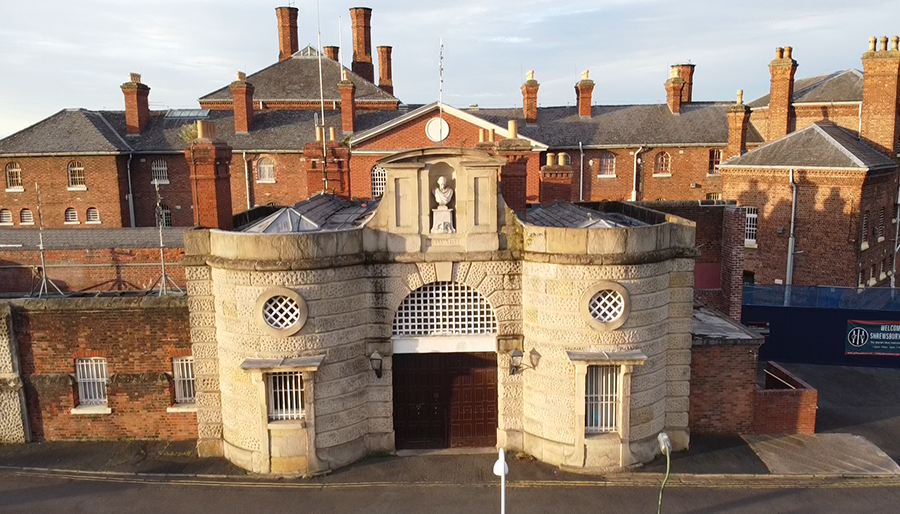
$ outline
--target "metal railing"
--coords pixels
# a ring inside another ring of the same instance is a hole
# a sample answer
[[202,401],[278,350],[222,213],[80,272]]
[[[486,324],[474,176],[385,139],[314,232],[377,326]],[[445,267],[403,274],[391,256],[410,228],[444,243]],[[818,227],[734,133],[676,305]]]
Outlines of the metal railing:
[[889,288],[835,287],[827,286],[743,285],[743,306],[779,306],[813,308],[895,311],[900,311],[900,290]]

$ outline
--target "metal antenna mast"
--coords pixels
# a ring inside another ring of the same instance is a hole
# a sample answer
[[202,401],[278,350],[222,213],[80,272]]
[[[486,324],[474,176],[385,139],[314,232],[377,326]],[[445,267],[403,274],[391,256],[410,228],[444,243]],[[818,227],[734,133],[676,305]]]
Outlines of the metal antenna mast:
[[[40,285],[37,293],[37,297],[53,294],[49,291],[51,287],[55,290],[57,294],[64,296],[64,294],[56,284],[52,280],[47,277],[46,268],[43,234],[44,229],[42,211],[42,201],[39,186],[36,181],[35,186],[37,197],[37,206],[39,221],[39,240],[40,262]],[[34,296],[34,289],[32,287],[31,296]]]
[[323,193],[327,192],[328,188],[327,153],[327,144],[325,134],[324,88],[322,66],[322,50],[320,20],[320,12],[319,1],[317,0],[317,31],[318,53],[319,83],[320,81],[320,106],[322,119],[321,124],[323,159]]
[[169,284],[182,295],[184,292],[167,273],[164,254],[163,227],[165,224],[164,214],[162,208],[161,196],[158,183],[154,181],[155,188],[157,199],[155,211],[156,215],[159,239],[160,258],[161,268],[161,274],[150,287],[149,295],[159,284],[158,296],[163,296],[169,293],[168,288]]
[[443,41],[440,37],[440,51],[439,72],[440,76],[439,97],[439,109],[440,115],[439,132],[440,146],[443,146],[444,135],[443,134],[443,127],[444,123],[443,118],[443,105],[442,98],[444,78],[443,71],[444,73],[443,62]]

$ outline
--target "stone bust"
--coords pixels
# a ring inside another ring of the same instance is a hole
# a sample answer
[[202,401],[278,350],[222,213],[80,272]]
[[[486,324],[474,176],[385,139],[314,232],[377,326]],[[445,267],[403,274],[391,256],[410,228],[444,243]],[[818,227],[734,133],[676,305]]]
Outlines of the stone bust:
[[437,186],[434,190],[434,196],[439,207],[447,207],[453,197],[454,192],[452,188],[447,187],[447,179],[443,176],[439,176],[437,182]]

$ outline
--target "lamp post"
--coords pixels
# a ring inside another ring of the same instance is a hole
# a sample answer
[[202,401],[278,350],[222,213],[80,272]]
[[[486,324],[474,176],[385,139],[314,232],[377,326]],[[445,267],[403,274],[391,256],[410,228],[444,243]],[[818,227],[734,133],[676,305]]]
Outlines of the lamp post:
[[495,463],[493,469],[494,474],[501,477],[501,514],[505,514],[505,491],[506,475],[508,475],[509,470],[505,460],[505,452],[503,448],[500,448],[498,459]]

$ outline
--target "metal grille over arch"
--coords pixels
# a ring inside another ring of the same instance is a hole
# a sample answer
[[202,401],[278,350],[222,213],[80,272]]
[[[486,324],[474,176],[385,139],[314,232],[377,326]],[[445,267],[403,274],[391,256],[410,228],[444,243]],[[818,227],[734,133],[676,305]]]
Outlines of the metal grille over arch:
[[466,285],[452,282],[435,282],[423,286],[410,293],[399,306],[393,322],[392,330],[393,336],[477,335],[495,335],[498,330],[497,319],[491,306],[481,294]]

